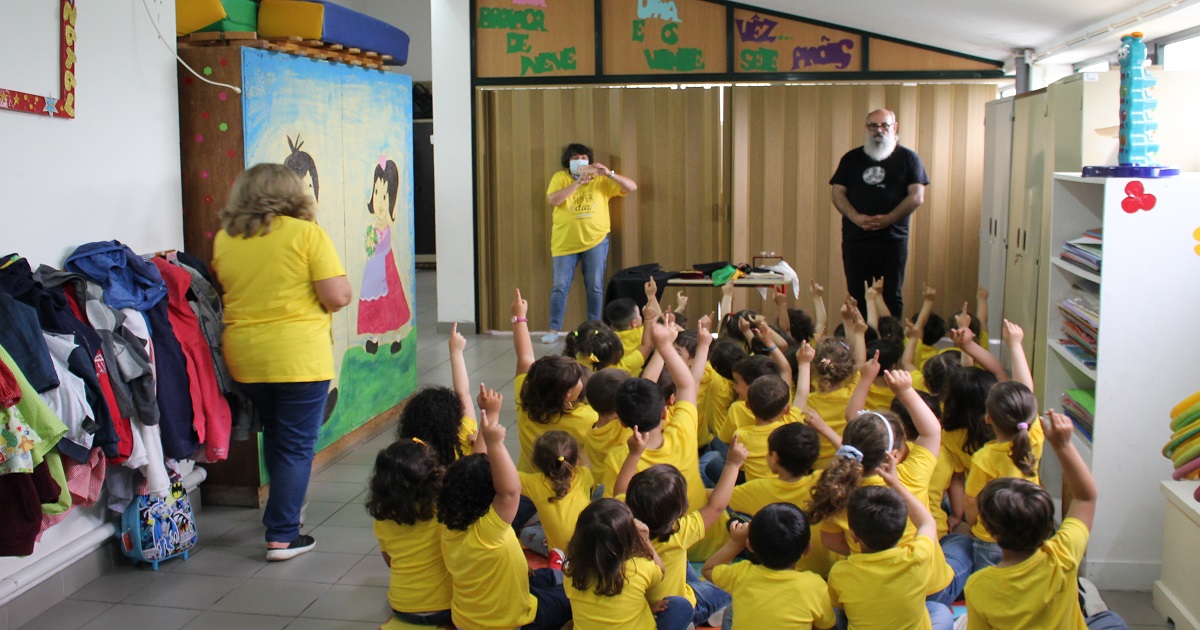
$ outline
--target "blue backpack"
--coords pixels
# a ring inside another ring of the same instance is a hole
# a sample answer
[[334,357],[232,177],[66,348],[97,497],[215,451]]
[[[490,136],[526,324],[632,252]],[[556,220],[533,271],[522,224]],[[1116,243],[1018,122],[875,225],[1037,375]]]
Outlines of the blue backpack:
[[159,562],[182,555],[186,561],[190,549],[195,545],[198,539],[194,516],[188,497],[178,476],[173,474],[170,494],[165,498],[152,497],[147,494],[138,495],[125,510],[122,517],[121,546],[123,553],[137,564],[141,562],[151,563],[153,570],[157,571]]

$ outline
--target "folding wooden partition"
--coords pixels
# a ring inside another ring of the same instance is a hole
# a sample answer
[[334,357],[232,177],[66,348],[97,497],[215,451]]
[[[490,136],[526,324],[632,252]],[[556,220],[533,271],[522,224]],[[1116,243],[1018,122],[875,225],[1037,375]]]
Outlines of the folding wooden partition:
[[[896,111],[901,143],[920,154],[931,180],[924,203],[913,216],[904,297],[907,311],[916,312],[923,282],[939,289],[939,312],[949,314],[966,299],[974,305],[978,267],[979,227],[982,200],[985,103],[997,96],[994,84],[856,85],[790,85],[733,87],[733,185],[732,256],[741,262],[766,249],[785,257],[802,279],[815,278],[826,287],[826,301],[833,310],[846,289],[840,251],[841,235],[840,216],[832,205],[829,181],[843,153],[863,144],[865,114],[880,107]],[[749,301],[750,308],[762,308],[756,294]],[[809,304],[805,287],[802,304]]]
[[[572,141],[592,146],[597,161],[638,182],[638,191],[612,202],[612,241],[608,266],[609,274],[629,266],[658,261],[664,268],[677,269],[699,262],[728,259],[729,246],[726,162],[727,141],[721,126],[722,89],[703,89],[581,87],[496,89],[478,91],[478,268],[481,330],[507,329],[513,288],[518,286],[530,303],[530,325],[535,330],[546,329],[551,281],[550,235],[552,210],[545,198],[550,176],[561,167],[561,149]],[[564,322],[569,329],[587,317],[582,282],[577,273]]]

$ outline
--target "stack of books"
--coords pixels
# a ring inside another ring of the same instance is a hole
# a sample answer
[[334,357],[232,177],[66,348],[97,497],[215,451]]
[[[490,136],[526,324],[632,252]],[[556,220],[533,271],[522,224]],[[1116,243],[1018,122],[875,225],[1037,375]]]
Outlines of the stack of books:
[[1098,328],[1100,319],[1098,302],[1078,293],[1059,303],[1058,308],[1063,317],[1062,330],[1063,337],[1057,342],[1090,369],[1095,369],[1096,365]]
[[1082,236],[1064,243],[1060,255],[1063,260],[1092,273],[1099,273],[1101,268],[1102,254],[1102,230],[1098,228],[1084,232]]
[[1070,389],[1062,395],[1062,403],[1065,414],[1070,417],[1082,435],[1090,442],[1092,441],[1095,405],[1094,390],[1078,389]]

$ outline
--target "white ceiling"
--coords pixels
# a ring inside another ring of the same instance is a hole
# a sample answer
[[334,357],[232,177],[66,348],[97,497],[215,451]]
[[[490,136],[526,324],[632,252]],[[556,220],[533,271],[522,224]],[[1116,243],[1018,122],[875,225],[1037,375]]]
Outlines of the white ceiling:
[[[1056,53],[1041,60],[1046,63],[1073,63],[1097,57],[1116,50],[1121,34],[1140,29],[1148,41],[1200,25],[1200,0],[906,0],[887,2],[876,0],[750,0],[747,4],[1000,61],[1010,66],[1016,49],[1032,49],[1035,56]],[[1132,22],[1109,29],[1112,25],[1127,21]]]

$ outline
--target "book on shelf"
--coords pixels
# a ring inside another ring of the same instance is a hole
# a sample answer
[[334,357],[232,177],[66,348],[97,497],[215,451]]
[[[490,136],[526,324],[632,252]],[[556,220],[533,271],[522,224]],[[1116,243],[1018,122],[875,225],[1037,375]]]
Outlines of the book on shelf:
[[1102,258],[1102,246],[1101,229],[1097,229],[1085,231],[1082,236],[1069,240],[1063,244],[1059,255],[1062,260],[1087,271],[1094,273],[1100,273]]
[[1098,244],[1102,242],[1102,228],[1093,228],[1095,229],[1086,230],[1083,234],[1083,238],[1093,241]]
[[1062,347],[1070,354],[1081,362],[1089,369],[1095,370],[1097,365],[1096,355],[1073,341],[1065,339],[1059,339],[1057,343]]

